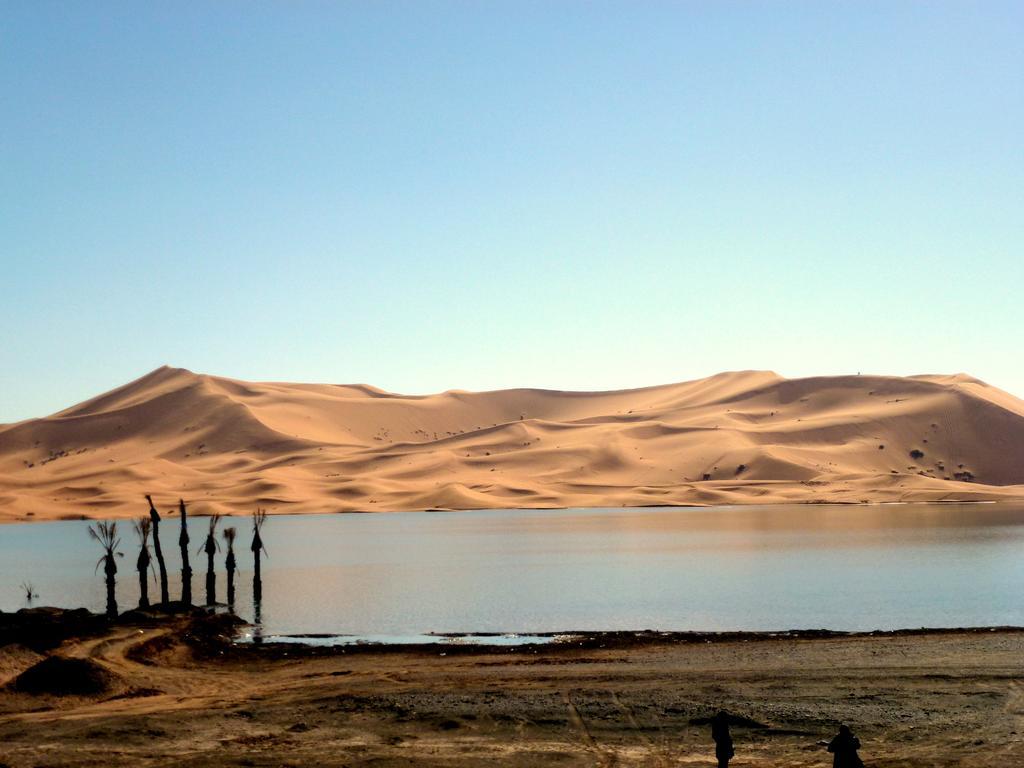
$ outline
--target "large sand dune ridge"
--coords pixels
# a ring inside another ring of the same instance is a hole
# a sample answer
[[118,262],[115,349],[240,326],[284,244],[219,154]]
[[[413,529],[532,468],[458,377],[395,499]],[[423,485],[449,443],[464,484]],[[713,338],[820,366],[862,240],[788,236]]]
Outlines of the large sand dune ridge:
[[1024,499],[1024,401],[966,375],[912,377],[850,376],[789,379],[759,371],[725,373],[696,381],[623,391],[575,392],[527,389],[403,396],[360,385],[253,383],[162,367],[131,383],[49,417],[0,426],[0,520],[135,516],[145,511],[144,493],[152,493],[162,508],[184,497],[196,512],[245,513],[260,505],[276,513],[524,507]]

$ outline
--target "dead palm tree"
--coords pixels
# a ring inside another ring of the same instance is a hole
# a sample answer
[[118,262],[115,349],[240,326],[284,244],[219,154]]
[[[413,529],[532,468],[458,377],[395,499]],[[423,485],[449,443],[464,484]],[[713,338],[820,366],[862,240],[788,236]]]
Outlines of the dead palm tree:
[[181,570],[182,580],[182,595],[181,600],[186,606],[191,605],[192,600],[191,591],[191,581],[192,571],[190,566],[188,545],[190,540],[187,529],[187,512],[185,504],[183,500],[179,499],[179,506],[181,527],[178,542],[181,555],[182,566]]
[[149,549],[149,539],[152,527],[152,521],[150,517],[141,517],[133,522],[133,527],[140,541],[140,551],[135,565],[138,572],[140,594],[139,603],[139,608],[148,608],[150,604],[148,596],[148,585],[147,574],[152,568],[152,564]]
[[227,544],[226,564],[227,578],[227,602],[229,606],[233,608],[235,601],[235,593],[234,578],[236,567],[236,561],[233,547],[236,536],[236,529],[233,527],[226,527],[223,532],[223,537]]
[[262,596],[261,567],[261,553],[266,553],[261,536],[261,530],[266,518],[266,511],[258,508],[253,514],[253,537],[251,545],[251,550],[254,557],[254,574],[253,585],[254,603],[260,603]]
[[26,597],[26,602],[31,606],[33,600],[38,597],[32,582],[22,582],[20,586]]
[[100,564],[104,564],[107,597],[106,602],[106,615],[111,618],[116,618],[118,614],[115,596],[115,578],[117,571],[115,556],[122,556],[117,550],[120,544],[120,540],[117,535],[117,522],[98,522],[88,528],[90,537],[99,542],[105,552],[96,563],[96,571]]
[[215,532],[221,516],[217,513],[209,517],[209,523],[208,534],[204,544],[199,551],[205,551],[207,556],[208,564],[206,579],[206,605],[212,605],[216,602],[215,595],[216,590],[215,583],[216,579],[215,574],[214,557],[215,553],[219,551],[219,545],[215,537]]
[[154,506],[150,495],[145,495],[149,505],[149,513],[152,526],[153,545],[159,570],[161,594],[161,604],[166,605],[169,601],[168,577],[159,537],[159,527],[161,519],[159,514]]

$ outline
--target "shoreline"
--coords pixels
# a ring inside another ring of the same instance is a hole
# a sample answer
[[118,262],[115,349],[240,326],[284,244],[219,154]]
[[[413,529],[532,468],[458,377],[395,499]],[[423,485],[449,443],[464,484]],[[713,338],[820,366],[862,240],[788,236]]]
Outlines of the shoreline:
[[[356,509],[297,511],[267,509],[268,517],[348,515],[426,514],[472,512],[523,512],[576,510],[715,509],[800,506],[813,507],[829,506],[860,507],[926,505],[931,506],[974,505],[1013,505],[1024,504],[1024,496],[1017,498],[998,496],[991,498],[912,500],[864,500],[858,501],[836,500],[739,501],[727,503],[672,503],[621,505],[603,505],[487,507],[397,509]],[[41,517],[31,514],[18,518],[4,516],[0,509],[0,526],[38,523],[114,521],[132,520],[143,513],[106,515],[66,514],[52,518]],[[251,514],[244,512],[219,513],[224,519],[248,519]],[[197,519],[209,517],[211,513],[189,511],[189,517]],[[174,511],[167,511],[167,519],[176,519]],[[190,506],[196,502],[185,502]]]
[[840,722],[849,723],[862,741],[864,762],[874,766],[961,765],[990,768],[1024,762],[1024,671],[1024,628],[922,629],[880,633],[683,633],[638,637],[633,633],[593,634],[592,644],[517,648],[364,647],[333,653],[289,647],[242,648],[225,642],[224,630],[238,626],[222,617],[170,617],[161,624],[117,624],[86,638],[63,640],[58,654],[97,673],[101,686],[86,694],[27,693],[12,687],[12,679],[44,657],[31,651],[0,647],[0,758],[14,768],[42,765],[58,768],[200,765],[214,768],[291,765],[475,768],[481,764],[515,768],[621,766],[713,765],[707,719],[721,708],[732,713],[737,765],[802,767],[829,764],[831,756],[817,743],[832,736]]
[[[975,627],[929,627],[888,630],[848,631],[817,629],[771,631],[662,631],[650,630],[628,631],[576,631],[523,633],[523,636],[552,638],[552,643],[505,643],[467,642],[407,643],[369,642],[338,645],[285,642],[264,639],[260,641],[233,641],[229,653],[261,657],[301,659],[358,654],[467,655],[572,653],[582,650],[628,650],[678,646],[724,644],[762,644],[793,641],[808,642],[846,640],[895,639],[960,636],[1024,635],[1024,626],[1007,625]],[[483,641],[488,637],[510,637],[521,633],[461,633],[457,636],[443,635],[438,637],[469,638]],[[306,634],[278,636],[310,639],[343,636]]]
[[[0,613],[0,648],[15,644],[32,646],[31,636],[42,635],[65,642],[130,628],[159,629],[198,641],[196,647],[208,646],[219,651],[249,655],[284,653],[294,658],[357,653],[436,653],[439,649],[448,653],[547,652],[572,651],[582,649],[623,649],[680,645],[930,637],[956,635],[974,636],[1000,634],[1024,635],[1024,625],[995,625],[946,627],[909,627],[893,629],[841,630],[822,628],[767,630],[571,630],[532,632],[497,632],[423,633],[417,636],[437,638],[437,642],[415,643],[379,641],[345,645],[305,644],[302,639],[310,640],[361,636],[330,633],[275,634],[270,637],[294,638],[297,642],[276,642],[272,639],[241,640],[239,636],[246,629],[258,627],[227,611],[214,611],[198,606],[183,608],[180,603],[173,603],[169,609],[129,610],[112,619],[84,608],[67,609],[51,606],[39,606]],[[487,638],[516,638],[549,638],[549,643],[486,643]],[[459,642],[462,638],[473,639],[473,643]]]

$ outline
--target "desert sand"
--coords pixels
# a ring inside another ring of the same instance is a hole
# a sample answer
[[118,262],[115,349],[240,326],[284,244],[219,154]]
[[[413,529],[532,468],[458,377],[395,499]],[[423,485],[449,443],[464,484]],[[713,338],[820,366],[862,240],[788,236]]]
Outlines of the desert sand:
[[794,502],[980,501],[1024,498],[1024,401],[966,375],[901,377],[847,376],[788,380],[770,372],[734,372],[690,382],[623,391],[571,392],[525,389],[412,396],[392,394],[363,385],[252,383],[163,367],[131,383],[49,417],[0,426],[0,520],[127,517],[146,512],[143,494],[152,493],[164,509],[183,496],[197,513],[247,514],[258,504],[273,513],[589,506],[691,505]]
[[[820,639],[759,639],[509,651],[375,651],[296,658],[301,652],[269,649],[198,654],[174,632],[162,627],[118,627],[105,637],[67,641],[60,654],[98,663],[114,680],[109,689],[82,697],[28,694],[0,688],[0,762],[12,766],[384,766],[713,766],[713,748],[704,719],[723,706],[746,723],[732,728],[738,766],[829,766],[832,758],[817,742],[834,734],[840,720],[851,724],[862,742],[861,754],[868,766],[1007,766],[1024,764],[1024,679],[1021,674],[1024,633],[1008,631]],[[30,650],[0,647],[0,686],[38,660]]]

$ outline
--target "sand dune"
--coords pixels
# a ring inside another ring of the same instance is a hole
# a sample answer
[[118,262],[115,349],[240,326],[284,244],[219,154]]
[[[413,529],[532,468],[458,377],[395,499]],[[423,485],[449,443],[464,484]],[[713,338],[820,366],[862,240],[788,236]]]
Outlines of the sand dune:
[[132,516],[144,512],[143,494],[151,492],[163,508],[184,496],[197,512],[246,513],[259,504],[274,513],[525,507],[1012,499],[1024,498],[1024,401],[966,375],[899,377],[853,376],[788,380],[770,372],[734,372],[686,383],[612,392],[567,392],[527,389],[404,397],[359,384],[351,386],[245,382],[163,367],[129,384],[54,415],[0,427],[0,520]]

